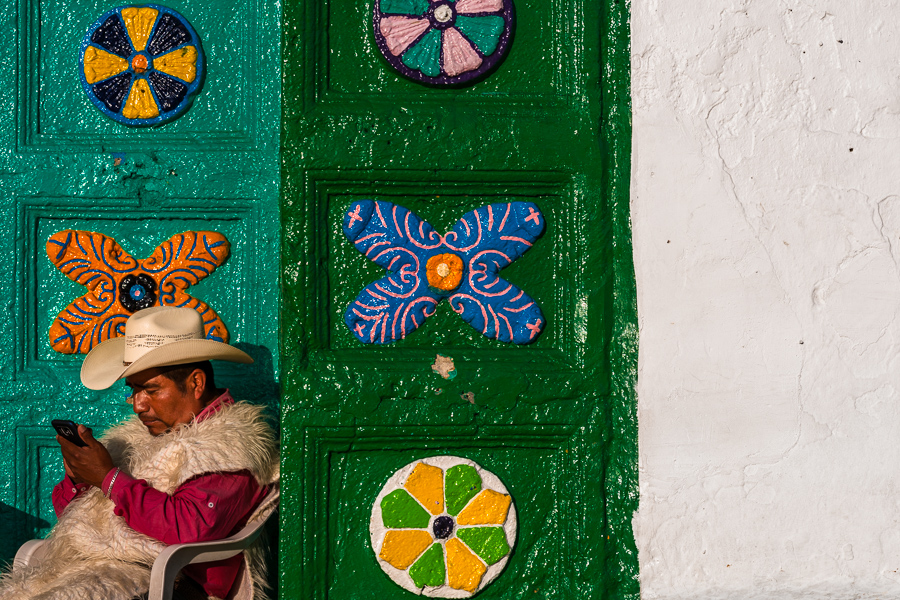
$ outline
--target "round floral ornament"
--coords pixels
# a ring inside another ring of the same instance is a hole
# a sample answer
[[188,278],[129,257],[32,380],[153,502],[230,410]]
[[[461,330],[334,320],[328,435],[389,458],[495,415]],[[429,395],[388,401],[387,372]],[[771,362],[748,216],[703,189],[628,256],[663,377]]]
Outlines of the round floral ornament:
[[373,506],[370,522],[371,543],[380,566],[393,581],[408,591],[430,597],[451,598],[467,598],[479,592],[501,573],[507,562],[515,542],[517,527],[516,511],[508,491],[496,476],[472,461],[457,456],[436,456],[415,461],[396,471],[383,487]]
[[160,124],[178,116],[187,110],[201,83],[204,58],[199,38],[186,19],[171,9],[153,4],[133,6],[121,6],[106,12],[88,29],[81,46],[80,73],[83,89],[93,104],[108,117],[130,126],[146,126]]
[[513,0],[375,0],[374,13],[374,31],[377,44],[388,63],[402,74],[419,82],[438,85],[469,83],[479,78],[495,67],[507,52],[514,23]]

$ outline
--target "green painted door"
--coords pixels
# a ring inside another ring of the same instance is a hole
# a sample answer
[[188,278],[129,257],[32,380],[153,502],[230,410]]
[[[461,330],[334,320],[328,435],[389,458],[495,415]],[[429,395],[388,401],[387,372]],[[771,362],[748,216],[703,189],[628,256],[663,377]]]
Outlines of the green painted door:
[[[636,429],[633,388],[637,349],[628,216],[629,127],[627,13],[620,0],[598,2],[516,0],[514,32],[504,61],[472,85],[425,85],[398,74],[396,62],[440,75],[447,56],[404,49],[395,61],[382,56],[372,19],[375,12],[438,15],[437,3],[331,0],[315,3],[287,0],[284,19],[283,160],[283,431],[282,598],[410,598],[381,568],[375,550],[388,543],[379,526],[424,530],[422,548],[409,550],[410,577],[417,586],[435,585],[454,568],[449,548],[424,551],[438,536],[434,520],[412,504],[407,521],[390,503],[410,500],[402,491],[385,505],[385,486],[398,470],[431,457],[450,456],[472,461],[496,476],[512,499],[517,517],[516,542],[502,574],[479,593],[482,598],[637,597],[636,555],[629,522],[636,505]],[[344,314],[366,287],[391,274],[391,264],[357,250],[343,232],[376,205],[383,228],[403,238],[404,206],[443,235],[465,214],[482,206],[507,207],[520,202],[536,205],[544,219],[544,235],[499,275],[534,299],[543,316],[542,331],[529,345],[497,341],[502,325],[470,327],[447,299],[424,311],[425,323],[398,318],[391,303],[390,314],[345,323]],[[432,34],[425,24],[399,45],[421,35],[421,50]],[[462,479],[453,479],[444,471],[447,502]],[[455,377],[445,378],[432,368],[437,365],[452,363]],[[475,554],[488,566],[491,552],[484,544]]]
[[[132,128],[103,115],[83,91],[79,63],[83,37],[96,20],[119,5],[87,0],[13,0],[0,6],[4,26],[0,30],[0,83],[4,109],[0,114],[0,255],[5,275],[0,291],[5,308],[0,323],[5,338],[0,345],[0,464],[0,563],[10,559],[23,540],[44,535],[56,520],[49,493],[64,472],[50,419],[71,418],[100,431],[130,413],[121,384],[101,393],[86,390],[78,381],[82,354],[62,354],[51,348],[50,329],[59,314],[89,290],[57,270],[47,254],[48,238],[64,230],[86,230],[104,234],[139,261],[172,236],[187,231],[216,231],[230,242],[230,258],[186,292],[216,310],[234,341],[258,360],[251,368],[219,368],[220,381],[238,396],[277,406],[278,267],[279,97],[280,53],[279,11],[276,5],[253,0],[167,1],[159,3],[183,16],[197,33],[206,56],[205,71],[191,109],[175,121],[151,128]],[[118,311],[123,305],[116,299],[110,310]]]

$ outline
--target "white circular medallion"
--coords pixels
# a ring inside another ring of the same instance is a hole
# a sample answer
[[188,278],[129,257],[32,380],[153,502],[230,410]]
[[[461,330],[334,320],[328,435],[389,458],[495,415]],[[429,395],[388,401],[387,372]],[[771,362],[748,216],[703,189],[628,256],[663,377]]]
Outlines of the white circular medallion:
[[381,490],[373,505],[370,521],[371,544],[380,566],[393,581],[408,591],[430,597],[451,598],[467,598],[480,591],[500,574],[507,563],[516,539],[517,519],[514,504],[505,486],[497,477],[474,462],[457,456],[435,456],[414,461],[394,473]]

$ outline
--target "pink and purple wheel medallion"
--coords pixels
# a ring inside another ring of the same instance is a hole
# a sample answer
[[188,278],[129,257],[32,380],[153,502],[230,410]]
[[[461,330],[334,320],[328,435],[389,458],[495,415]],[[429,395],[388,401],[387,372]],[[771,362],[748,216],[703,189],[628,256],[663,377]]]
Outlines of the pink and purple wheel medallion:
[[377,44],[389,64],[405,76],[422,83],[438,85],[466,84],[476,81],[499,64],[508,49],[514,22],[513,0],[375,0],[374,15],[374,31]]

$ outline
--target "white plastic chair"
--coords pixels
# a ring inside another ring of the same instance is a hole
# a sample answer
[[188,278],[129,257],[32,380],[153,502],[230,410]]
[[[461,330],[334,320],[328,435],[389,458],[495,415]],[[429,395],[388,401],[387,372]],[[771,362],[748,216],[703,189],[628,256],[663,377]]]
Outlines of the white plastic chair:
[[42,558],[45,550],[45,540],[41,539],[34,539],[26,542],[20,547],[15,556],[13,563],[13,570],[16,570],[38,564]]
[[[225,560],[247,549],[260,535],[265,524],[277,508],[280,495],[277,483],[253,513],[245,527],[230,537],[214,541],[170,545],[159,554],[152,567],[148,600],[172,600],[175,578],[184,567],[190,564]],[[39,564],[46,549],[45,540],[30,540],[21,546],[17,552],[13,564],[14,570]],[[252,582],[245,567],[230,596],[234,600],[242,600],[252,598]]]

